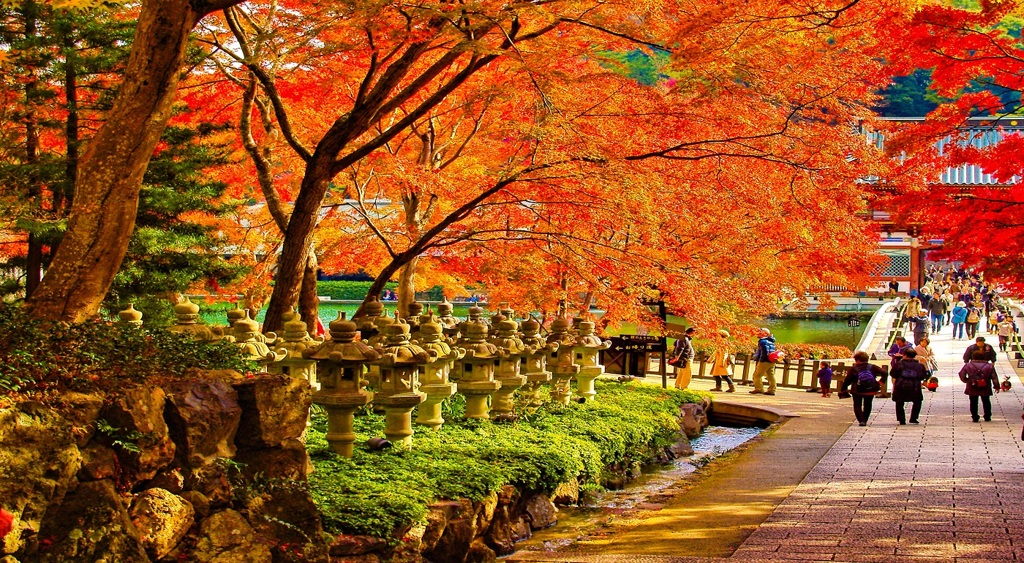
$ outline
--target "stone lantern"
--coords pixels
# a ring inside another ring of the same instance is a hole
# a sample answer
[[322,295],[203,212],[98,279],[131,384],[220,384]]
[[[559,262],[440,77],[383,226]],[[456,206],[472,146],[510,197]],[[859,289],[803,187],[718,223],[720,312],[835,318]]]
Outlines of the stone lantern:
[[357,324],[357,329],[363,342],[368,342],[372,337],[378,334],[376,322],[382,317],[387,318],[383,315],[384,309],[384,305],[376,299],[367,303],[363,306],[364,314],[358,318],[353,319]]
[[457,391],[457,384],[450,381],[450,374],[454,363],[465,355],[464,350],[452,347],[444,338],[442,325],[436,321],[432,313],[420,317],[420,329],[419,340],[413,342],[427,351],[436,353],[436,360],[423,366],[420,372],[420,391],[426,394],[426,399],[417,409],[416,423],[435,429],[440,428],[444,421],[441,412],[441,403]]
[[588,321],[582,321],[577,326],[578,333],[573,349],[574,361],[579,367],[579,372],[576,377],[577,381],[577,392],[586,401],[592,400],[596,395],[594,382],[604,371],[604,366],[600,364],[600,351],[608,349],[611,345],[611,341],[604,341],[594,333],[595,323]]
[[404,322],[409,325],[410,338],[414,339],[418,337],[420,321],[424,308],[423,304],[413,301],[408,305]]
[[409,325],[397,322],[389,325],[384,328],[387,339],[385,346],[377,348],[382,357],[375,362],[380,372],[380,389],[375,398],[374,403],[384,408],[386,416],[385,437],[394,444],[401,443],[407,446],[412,444],[411,410],[425,400],[426,395],[418,390],[419,368],[436,360],[436,352],[425,350],[409,341]]
[[460,338],[465,339],[467,332],[467,326],[472,323],[480,323],[489,329],[489,320],[484,318],[484,309],[476,305],[472,305],[467,311],[467,319],[461,322],[457,326]]
[[458,387],[458,392],[466,397],[466,418],[489,419],[488,399],[502,385],[494,379],[495,365],[503,354],[494,344],[487,342],[488,326],[480,321],[468,321],[461,324],[463,335],[457,346],[465,349],[465,355],[456,364],[454,372]]
[[283,351],[271,351],[265,340],[260,338],[259,324],[248,317],[248,311],[245,316],[233,324],[233,331],[236,343],[241,349],[243,354],[248,359],[256,362],[263,367],[275,362],[281,361],[287,354]]
[[366,382],[363,378],[366,364],[379,358],[380,354],[363,342],[355,340],[357,332],[355,323],[347,320],[343,311],[329,326],[331,339],[303,352],[303,357],[317,362],[317,379],[321,388],[314,393],[313,400],[327,411],[328,425],[326,439],[336,453],[346,457],[352,457],[356,437],[353,428],[354,412],[368,404],[373,398],[373,393],[363,389]]
[[276,344],[279,350],[285,353],[284,358],[269,365],[268,372],[287,375],[291,377],[308,381],[313,389],[317,389],[316,368],[316,361],[303,356],[307,350],[317,347],[321,342],[312,338],[307,331],[307,326],[298,313],[292,311],[283,315],[284,321],[284,335]]
[[548,343],[539,333],[541,324],[533,319],[527,319],[521,325],[523,334],[522,339],[525,348],[522,363],[521,374],[527,379],[526,390],[530,397],[530,404],[536,406],[541,404],[540,391],[541,386],[551,380],[552,374],[547,368],[548,355],[555,356],[559,346],[558,342]]
[[129,303],[126,309],[118,312],[119,323],[129,326],[141,327],[143,324],[142,319],[143,313],[135,309],[133,303]]
[[547,344],[557,343],[559,347],[550,353],[548,365],[551,369],[553,382],[552,387],[552,399],[560,404],[568,405],[571,398],[571,380],[580,372],[580,366],[574,363],[574,356],[572,348],[577,340],[569,332],[569,321],[563,318],[559,318],[554,320],[551,326],[551,331],[547,338]]
[[516,390],[522,387],[527,383],[527,379],[521,375],[521,361],[526,352],[526,347],[518,335],[519,324],[510,318],[501,317],[494,325],[495,333],[489,341],[504,353],[496,362],[495,378],[502,386],[494,393],[491,411],[496,419],[508,419],[514,417],[514,411],[513,397]]
[[452,315],[453,309],[453,305],[445,298],[437,307],[439,316],[438,321],[442,326],[445,336],[452,338],[458,338],[458,332],[459,320]]
[[234,309],[230,309],[226,312],[227,328],[229,332],[233,329],[235,322],[248,316],[248,312],[236,303]]
[[173,309],[176,319],[176,323],[168,328],[169,332],[190,336],[193,340],[208,342],[215,340],[215,336],[209,327],[205,325],[199,324],[199,306],[193,303],[186,297],[183,301],[175,305]]

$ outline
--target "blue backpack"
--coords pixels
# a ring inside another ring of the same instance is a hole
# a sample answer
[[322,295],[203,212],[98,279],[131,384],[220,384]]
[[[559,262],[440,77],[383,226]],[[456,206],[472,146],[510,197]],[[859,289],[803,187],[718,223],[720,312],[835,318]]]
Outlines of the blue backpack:
[[875,377],[870,364],[866,364],[857,371],[857,389],[858,393],[872,393],[880,391],[881,387]]

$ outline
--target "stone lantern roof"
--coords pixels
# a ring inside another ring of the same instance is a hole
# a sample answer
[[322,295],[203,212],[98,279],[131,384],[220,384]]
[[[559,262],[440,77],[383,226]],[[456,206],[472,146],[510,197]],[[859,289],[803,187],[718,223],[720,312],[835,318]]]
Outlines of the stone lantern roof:
[[187,296],[184,300],[173,306],[177,324],[181,325],[194,324],[199,321],[199,306],[191,302]]
[[340,312],[337,318],[329,323],[330,339],[315,347],[302,353],[304,358],[318,360],[326,360],[338,363],[364,363],[380,359],[380,353],[362,341],[355,340],[357,328],[355,323],[346,319],[345,312]]
[[394,322],[384,327],[383,331],[387,341],[378,349],[386,356],[391,356],[391,363],[398,365],[411,365],[424,364],[436,360],[437,353],[433,351],[428,351],[410,341],[410,325],[400,322]]

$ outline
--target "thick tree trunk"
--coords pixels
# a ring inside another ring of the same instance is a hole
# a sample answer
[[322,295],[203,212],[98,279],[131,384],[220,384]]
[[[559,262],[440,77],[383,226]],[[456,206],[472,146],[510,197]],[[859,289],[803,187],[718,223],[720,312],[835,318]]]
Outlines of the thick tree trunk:
[[398,310],[402,318],[408,318],[409,305],[415,301],[415,280],[417,267],[419,258],[416,257],[412,259],[402,268],[398,283]]
[[29,302],[30,311],[37,317],[74,322],[81,322],[95,315],[125,255],[136,217],[141,181],[154,149],[170,116],[189,33],[202,15],[189,3],[178,0],[152,0],[143,3],[123,84],[104,125],[89,144],[81,160],[68,230],[41,284]]
[[317,276],[318,264],[314,248],[310,248],[306,266],[304,270],[299,299],[299,305],[298,309],[303,321],[307,324],[307,328],[311,333],[315,333],[317,324],[319,299],[317,292]]
[[264,331],[280,331],[282,314],[298,302],[316,224],[319,217],[320,206],[332,176],[331,169],[332,155],[338,152],[328,143],[322,143],[317,148],[307,167],[298,196],[295,201],[284,239],[276,273],[274,288],[264,321]]

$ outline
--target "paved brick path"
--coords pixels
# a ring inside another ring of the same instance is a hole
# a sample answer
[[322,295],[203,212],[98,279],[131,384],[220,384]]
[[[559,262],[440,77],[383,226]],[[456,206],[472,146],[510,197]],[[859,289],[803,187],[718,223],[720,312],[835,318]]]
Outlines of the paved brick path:
[[[963,386],[956,375],[963,364],[961,355],[971,341],[952,341],[948,325],[941,334],[932,336],[932,347],[938,357],[940,388],[936,393],[926,392],[920,425],[898,425],[891,400],[877,399],[868,426],[851,425],[803,479],[729,558],[746,561],[1024,561],[1024,449],[1020,440],[1023,386],[1003,353],[996,369],[1002,377],[1010,373],[1014,388],[993,398],[993,421],[972,423]],[[719,559],[657,555],[653,552],[626,554],[609,546],[596,553],[521,553],[514,560],[618,563],[715,561]],[[727,399],[761,403],[791,401],[799,391],[781,391],[778,397],[750,396],[743,389]],[[816,401],[834,401],[810,395],[800,400],[812,409]],[[852,404],[845,399],[843,415],[853,422]],[[714,518],[713,514],[688,514],[689,519]],[[994,345],[998,337],[982,333]],[[704,382],[695,382],[695,387],[704,388]]]
[[[892,401],[876,401],[875,410],[867,427],[853,425],[777,509],[734,553],[733,559],[856,561],[1008,561],[1024,559],[1024,455],[1020,442],[1022,384],[1016,376],[1011,377],[1015,389],[993,398],[993,421],[972,423],[963,385],[957,377],[968,341],[951,341],[949,328],[931,339],[939,364],[940,389],[927,394],[920,425],[897,425]],[[996,369],[1002,375],[1015,373],[1003,354]],[[983,334],[992,343],[996,336]]]

